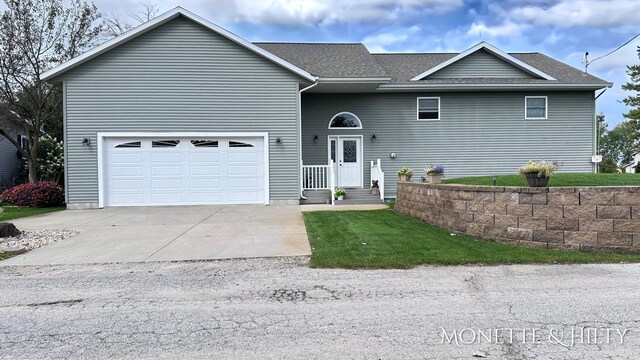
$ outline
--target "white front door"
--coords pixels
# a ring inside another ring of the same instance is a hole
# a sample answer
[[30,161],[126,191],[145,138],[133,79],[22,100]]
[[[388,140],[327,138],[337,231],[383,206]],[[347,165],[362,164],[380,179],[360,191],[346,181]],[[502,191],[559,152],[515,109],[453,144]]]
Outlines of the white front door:
[[362,187],[362,160],[361,137],[356,137],[340,136],[330,139],[330,145],[332,148],[330,152],[335,162],[337,173],[337,187]]

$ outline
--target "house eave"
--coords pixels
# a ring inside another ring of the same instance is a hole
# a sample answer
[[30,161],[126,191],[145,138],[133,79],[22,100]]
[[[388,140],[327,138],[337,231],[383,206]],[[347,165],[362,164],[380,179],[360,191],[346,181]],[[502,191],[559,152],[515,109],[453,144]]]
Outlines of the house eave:
[[62,74],[79,66],[102,54],[107,52],[120,45],[144,34],[180,16],[183,16],[225,37],[230,40],[292,72],[311,82],[315,81],[316,77],[304,70],[263,49],[219,26],[191,12],[180,7],[177,7],[169,11],[98,46],[41,74],[41,80],[46,81],[51,81]]
[[441,90],[453,91],[460,90],[521,90],[597,90],[612,86],[612,83],[600,84],[553,84],[538,83],[534,84],[382,84],[378,87],[377,91],[418,91]]
[[391,78],[387,77],[382,77],[360,78],[327,78],[319,77],[318,80],[319,83],[378,83],[382,84],[391,82]]

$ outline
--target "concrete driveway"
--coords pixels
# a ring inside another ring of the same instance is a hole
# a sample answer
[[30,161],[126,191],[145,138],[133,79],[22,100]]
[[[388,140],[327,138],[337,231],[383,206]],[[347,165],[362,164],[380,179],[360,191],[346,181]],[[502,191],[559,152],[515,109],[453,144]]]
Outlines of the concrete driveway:
[[0,266],[129,262],[195,260],[235,258],[310,255],[310,248],[302,216],[299,206],[228,205],[222,206],[191,206],[128,208],[111,208],[95,210],[69,210],[12,221],[18,228],[25,230],[66,229],[77,230],[79,235],[1,262]]

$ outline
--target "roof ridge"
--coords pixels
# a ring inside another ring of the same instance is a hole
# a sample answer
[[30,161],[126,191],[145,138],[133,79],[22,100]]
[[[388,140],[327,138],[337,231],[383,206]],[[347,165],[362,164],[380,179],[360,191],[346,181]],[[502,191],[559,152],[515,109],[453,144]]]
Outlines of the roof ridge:
[[257,44],[288,44],[309,45],[364,45],[363,43],[353,42],[349,43],[335,42],[297,42],[277,41],[257,41],[252,43]]

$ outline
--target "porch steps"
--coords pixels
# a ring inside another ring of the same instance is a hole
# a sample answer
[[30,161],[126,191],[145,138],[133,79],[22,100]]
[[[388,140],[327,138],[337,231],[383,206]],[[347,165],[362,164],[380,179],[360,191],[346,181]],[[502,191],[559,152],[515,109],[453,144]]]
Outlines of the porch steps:
[[300,205],[315,204],[326,204],[326,200],[330,200],[330,190],[305,190],[305,196],[308,198],[305,200],[301,198]]
[[371,194],[370,189],[346,189],[346,195],[344,200],[340,201],[336,200],[335,205],[344,205],[367,204],[381,204],[380,196]]
[[[344,200],[340,201],[336,200],[334,204],[338,205],[372,204],[377,204],[381,203],[379,196],[371,194],[369,189],[346,189],[347,194]],[[306,200],[301,199],[300,205],[315,204],[326,204],[330,197],[330,190],[305,190]]]

